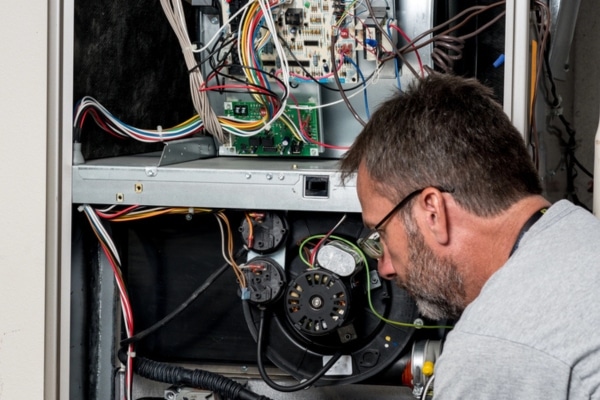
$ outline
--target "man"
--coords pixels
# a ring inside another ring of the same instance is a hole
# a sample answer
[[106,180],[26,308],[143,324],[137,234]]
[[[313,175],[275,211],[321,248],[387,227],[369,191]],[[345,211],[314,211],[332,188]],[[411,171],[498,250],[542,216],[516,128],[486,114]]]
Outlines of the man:
[[492,92],[476,81],[449,75],[434,74],[381,105],[342,160],[341,167],[344,179],[357,171],[357,189],[365,224],[374,230],[358,242],[365,252],[377,260],[380,276],[394,280],[414,296],[422,314],[434,319],[452,318],[459,320],[448,336],[440,358],[435,366],[434,399],[600,399],[600,221],[584,210],[564,200],[552,205],[541,195],[542,187],[523,140],[492,96]]

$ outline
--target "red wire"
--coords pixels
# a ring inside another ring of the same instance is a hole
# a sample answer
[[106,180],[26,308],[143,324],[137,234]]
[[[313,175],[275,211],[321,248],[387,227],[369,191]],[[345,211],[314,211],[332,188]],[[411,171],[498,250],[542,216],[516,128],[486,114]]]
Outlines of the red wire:
[[[263,13],[262,9],[260,7],[252,20],[250,24],[249,31],[252,35],[251,38],[254,36],[253,33],[256,29],[262,19]],[[250,53],[251,57],[250,58],[254,65],[253,66],[258,69],[258,65],[254,62],[256,58],[253,43],[250,46]],[[268,86],[264,79],[263,75],[259,73],[257,76],[262,86]]]
[[[301,109],[297,108],[299,127],[301,133],[303,137],[311,143],[327,148],[331,149],[342,150],[348,150],[350,146],[341,146],[333,145],[318,141],[312,138],[304,129],[304,126],[307,124],[302,120],[300,110]],[[297,107],[299,104],[294,96],[290,94],[290,97]]]
[[[110,264],[119,290],[121,302],[123,308],[124,318],[128,328],[127,332],[127,336],[132,337],[134,330],[133,313],[119,267],[117,265],[110,251],[104,242],[100,241],[103,250]],[[126,381],[126,385],[128,392],[131,391],[133,380],[133,362],[134,346],[131,342],[128,347],[128,352],[126,374],[127,374]]]
[[[416,55],[420,70],[422,77],[424,77],[424,69],[422,61],[419,52],[414,43],[412,43],[411,46],[413,49]],[[390,24],[389,26],[395,30],[409,43],[413,42],[412,41],[408,36],[400,27],[396,25]]]
[[84,121],[89,113],[92,117],[92,118],[101,129],[115,137],[120,139],[124,139],[124,137],[116,132],[116,131],[109,126],[103,118],[103,115],[96,110],[93,106],[89,106],[92,107],[85,110],[82,115],[80,124],[80,128],[82,128]]
[[122,210],[112,213],[105,213],[98,210],[94,210],[96,214],[102,218],[107,219],[113,219],[129,212],[139,207],[139,205],[132,205]]
[[273,94],[269,92],[269,91],[262,87],[256,86],[245,85],[237,84],[226,84],[222,85],[206,86],[203,88],[198,89],[201,91],[213,91],[231,89],[244,89],[249,91],[253,91],[262,94],[269,95]]

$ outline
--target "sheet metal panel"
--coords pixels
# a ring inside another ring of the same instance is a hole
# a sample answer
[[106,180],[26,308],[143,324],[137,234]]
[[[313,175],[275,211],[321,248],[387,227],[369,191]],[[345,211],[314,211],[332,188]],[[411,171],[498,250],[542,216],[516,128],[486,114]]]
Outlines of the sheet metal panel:
[[[167,166],[158,166],[159,154],[145,154],[90,161],[73,167],[73,204],[112,204],[203,207],[214,208],[327,211],[348,212],[360,212],[354,177],[343,185],[337,166],[338,160],[274,160],[218,157],[212,159],[198,160]],[[307,190],[314,183],[323,191]]]

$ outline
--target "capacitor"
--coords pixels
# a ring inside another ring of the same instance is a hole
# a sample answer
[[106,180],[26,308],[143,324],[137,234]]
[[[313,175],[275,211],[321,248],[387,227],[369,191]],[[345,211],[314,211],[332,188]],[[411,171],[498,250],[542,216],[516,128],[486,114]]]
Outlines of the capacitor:
[[327,63],[325,61],[323,64],[323,70],[325,73],[329,73],[329,67]]
[[334,240],[323,246],[317,253],[317,263],[323,268],[335,273],[339,276],[345,277],[353,274],[356,270],[357,266],[362,260],[359,253],[348,245],[340,241]]

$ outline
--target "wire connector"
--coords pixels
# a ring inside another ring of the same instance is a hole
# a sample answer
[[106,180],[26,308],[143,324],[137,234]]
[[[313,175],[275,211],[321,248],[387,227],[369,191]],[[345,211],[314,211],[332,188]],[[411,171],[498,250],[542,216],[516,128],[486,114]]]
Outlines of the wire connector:
[[73,165],[78,165],[85,164],[85,159],[82,152],[82,143],[80,142],[74,142],[73,145],[73,157],[72,161]]
[[376,48],[378,44],[378,41],[376,39],[368,38],[364,41],[367,46],[374,48]]
[[244,300],[249,300],[250,298],[250,292],[248,288],[241,288],[241,299]]

